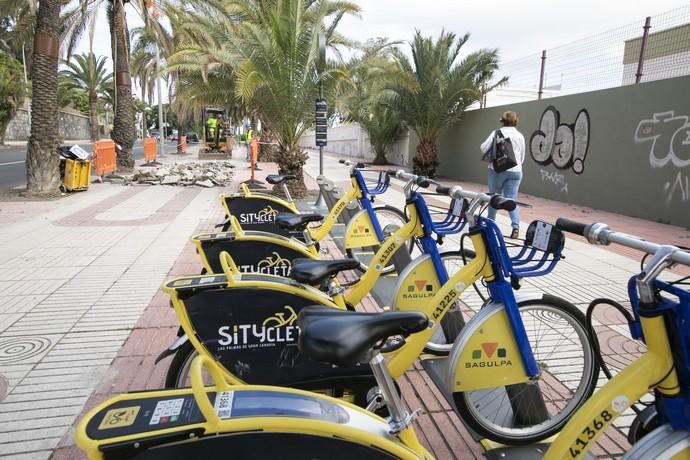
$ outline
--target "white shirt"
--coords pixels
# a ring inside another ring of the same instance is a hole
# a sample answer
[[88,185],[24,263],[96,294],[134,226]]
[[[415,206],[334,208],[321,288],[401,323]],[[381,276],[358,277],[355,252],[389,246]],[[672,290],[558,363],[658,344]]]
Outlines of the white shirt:
[[[510,138],[517,163],[517,165],[507,170],[507,171],[522,172],[522,164],[524,163],[525,155],[525,140],[523,135],[514,127],[503,127],[499,129],[505,138]],[[486,140],[480,146],[482,153],[486,153],[492,146],[495,134],[497,130],[493,130]],[[492,163],[489,163],[488,168],[493,169]]]

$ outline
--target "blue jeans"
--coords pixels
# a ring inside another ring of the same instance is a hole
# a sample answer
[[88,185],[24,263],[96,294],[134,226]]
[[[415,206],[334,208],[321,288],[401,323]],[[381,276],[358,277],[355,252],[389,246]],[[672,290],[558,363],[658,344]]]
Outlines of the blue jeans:
[[[506,171],[498,173],[491,169],[488,169],[488,184],[490,193],[498,193],[507,198],[517,199],[518,191],[522,178],[522,172]],[[515,210],[509,212],[511,223],[511,227],[518,230],[520,221],[518,206]],[[488,215],[489,219],[495,220],[496,210],[489,206]]]

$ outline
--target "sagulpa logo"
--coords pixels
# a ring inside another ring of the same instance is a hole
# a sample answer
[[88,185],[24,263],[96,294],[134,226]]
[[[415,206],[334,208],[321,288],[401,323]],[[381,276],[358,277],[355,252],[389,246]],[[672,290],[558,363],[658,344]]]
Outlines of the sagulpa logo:
[[401,296],[405,299],[412,298],[424,298],[431,297],[435,294],[433,288],[432,284],[428,283],[426,279],[422,279],[420,280],[414,280],[411,284],[407,286],[407,291]]
[[353,233],[354,236],[366,236],[370,234],[370,230],[367,226],[361,225],[359,225],[354,228]]
[[507,349],[500,347],[498,342],[486,342],[480,344],[480,348],[472,351],[471,357],[473,361],[464,363],[466,368],[478,368],[495,367],[512,366],[512,362],[507,357]]

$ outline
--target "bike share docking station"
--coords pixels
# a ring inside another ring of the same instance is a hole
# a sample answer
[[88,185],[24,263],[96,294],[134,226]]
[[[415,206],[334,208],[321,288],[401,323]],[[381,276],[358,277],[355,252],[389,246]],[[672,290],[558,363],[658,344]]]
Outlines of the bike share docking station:
[[[530,383],[510,386],[505,389],[511,407],[501,408],[499,402],[505,398],[493,398],[492,404],[496,404],[498,410],[504,410],[507,414],[512,413],[516,420],[522,419],[527,423],[533,423],[546,417],[546,408],[537,387]],[[488,459],[498,459],[534,460],[542,458],[548,447],[548,443],[543,443],[520,446],[506,446],[484,438],[461,420],[474,440],[482,446]],[[413,261],[404,244],[394,255],[392,260],[395,267],[395,274],[383,275],[378,279],[371,292],[379,306],[392,306],[398,276]],[[447,359],[426,359],[419,362],[434,382],[436,391],[440,391],[450,406],[455,405],[452,394],[446,390]],[[321,176],[317,179],[321,194],[328,208],[324,213],[328,212],[342,195],[342,190],[327,178]],[[358,207],[348,208],[339,217],[339,225],[335,225],[330,234],[342,254],[346,253],[344,245],[344,224],[358,211]],[[313,203],[297,201],[298,207],[313,209]],[[385,235],[392,233],[398,228],[384,228]]]

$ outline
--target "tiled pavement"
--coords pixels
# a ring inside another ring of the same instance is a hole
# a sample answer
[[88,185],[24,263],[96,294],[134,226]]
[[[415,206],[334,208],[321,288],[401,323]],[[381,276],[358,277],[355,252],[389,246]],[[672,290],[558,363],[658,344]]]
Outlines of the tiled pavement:
[[7,383],[6,396],[0,405],[0,458],[44,459],[49,458],[99,383],[117,371],[110,366],[125,342],[193,231],[202,219],[209,216],[211,207],[217,199],[218,189],[93,185],[88,192],[67,197],[52,203],[0,203],[1,238],[0,264],[0,374]]
[[[0,373],[8,378],[11,393],[0,405],[0,458],[49,458],[54,447],[61,445],[52,458],[84,458],[71,446],[71,434],[65,435],[88,399],[88,408],[121,391],[161,387],[166,365],[152,366],[156,355],[174,336],[177,322],[166,298],[158,289],[165,275],[197,273],[201,266],[187,238],[196,231],[206,230],[222,218],[216,197],[218,189],[207,190],[139,187],[95,186],[89,192],[62,200],[53,208],[38,204],[0,203],[2,250],[0,254]],[[553,274],[532,284],[566,297],[583,309],[592,298],[604,295],[625,301],[622,284],[638,265],[621,251],[596,248],[569,239],[566,259]],[[410,407],[425,409],[418,422],[422,438],[438,458],[478,458],[482,452],[418,365],[399,382]],[[625,324],[607,308],[595,314],[607,362],[619,369],[640,352],[640,345],[627,339]],[[680,243],[690,235],[684,230],[592,210],[586,214],[651,239]],[[523,222],[536,215],[550,221],[564,213],[562,204],[524,196],[536,208],[523,212]],[[594,454],[618,457],[627,446],[621,431],[610,431]],[[326,174],[341,182],[344,168],[327,156]],[[402,196],[392,191],[385,198],[400,206]],[[238,168],[235,183],[247,176],[244,167]],[[361,305],[366,309],[378,308],[369,297]],[[313,174],[318,164],[312,160],[306,169]],[[469,296],[466,303],[473,309],[479,304]],[[265,165],[263,174],[271,171],[271,165]]]

